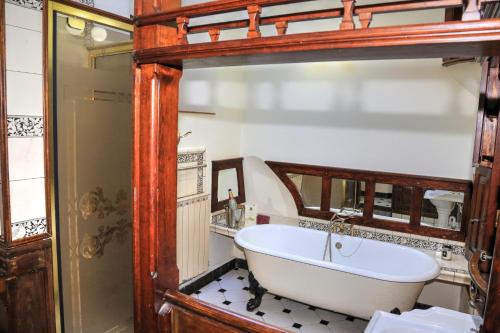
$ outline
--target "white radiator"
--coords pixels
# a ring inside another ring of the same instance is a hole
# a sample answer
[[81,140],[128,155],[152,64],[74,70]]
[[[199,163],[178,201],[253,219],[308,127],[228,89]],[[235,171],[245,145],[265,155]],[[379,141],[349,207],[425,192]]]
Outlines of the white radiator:
[[195,197],[178,201],[177,208],[177,263],[179,268],[180,280],[181,283],[208,271],[208,255],[209,247],[208,243],[209,235],[210,205],[209,194],[204,194]]
[[209,258],[208,255],[209,247],[208,243],[209,235],[210,211],[210,196],[204,192],[205,184],[205,148],[185,148],[178,151],[178,191],[177,195],[178,199],[177,210],[177,264],[179,269],[180,279],[181,283],[197,276],[207,271]]

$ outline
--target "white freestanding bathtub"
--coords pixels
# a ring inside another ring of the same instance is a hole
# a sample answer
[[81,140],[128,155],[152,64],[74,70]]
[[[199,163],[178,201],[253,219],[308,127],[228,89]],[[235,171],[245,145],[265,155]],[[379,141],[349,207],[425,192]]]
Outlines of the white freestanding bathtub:
[[[260,285],[272,293],[315,306],[369,320],[376,310],[390,311],[397,308],[402,312],[412,309],[426,282],[437,277],[441,268],[435,259],[417,250],[407,247],[368,239],[332,234],[332,262],[322,260],[324,248],[327,237],[327,232],[291,226],[270,224],[247,227],[239,231],[235,236],[236,243],[244,249],[249,268]],[[334,246],[338,241],[343,245],[340,250]]]

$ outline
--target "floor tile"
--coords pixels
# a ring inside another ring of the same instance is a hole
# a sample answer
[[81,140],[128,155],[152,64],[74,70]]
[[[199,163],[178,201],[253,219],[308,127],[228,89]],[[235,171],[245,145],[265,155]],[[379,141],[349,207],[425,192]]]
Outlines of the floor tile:
[[285,313],[281,312],[270,311],[265,313],[264,318],[265,322],[279,327],[291,327],[294,323],[294,322],[291,317],[291,316]]
[[269,293],[264,294],[260,307],[252,312],[247,311],[246,307],[249,299],[255,297],[248,290],[247,270],[242,269],[230,271],[216,281],[214,281],[192,294],[191,296],[253,319],[283,328],[291,332],[308,333],[361,333],[367,325],[367,321],[351,318],[352,321],[346,320],[348,316],[323,309],[316,308],[312,306]]
[[302,333],[331,333],[330,329],[327,326],[319,324],[305,324],[307,325],[303,325],[300,330],[301,330]]
[[330,329],[333,333],[359,333],[363,332],[354,324],[354,322],[347,321],[343,320],[345,321],[339,321],[332,323],[328,325]]
[[316,309],[315,311],[318,316],[322,319],[330,322],[341,321],[346,319],[346,315],[341,314],[330,311],[325,310],[321,309]]
[[292,310],[290,314],[294,321],[298,323],[305,324],[319,324],[320,320],[321,320],[318,316],[314,311],[307,309],[305,309],[300,311],[298,310]]

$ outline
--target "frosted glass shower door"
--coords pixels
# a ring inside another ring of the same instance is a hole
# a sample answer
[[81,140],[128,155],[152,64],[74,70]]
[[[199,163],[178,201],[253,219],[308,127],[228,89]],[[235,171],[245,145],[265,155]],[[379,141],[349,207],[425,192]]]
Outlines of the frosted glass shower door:
[[57,104],[55,113],[56,133],[56,185],[58,254],[61,310],[64,333],[104,333],[133,332],[133,290],[131,194],[132,117],[131,108],[132,76],[131,54],[126,52],[105,54],[110,50],[122,48],[125,39],[130,39],[130,34],[111,29],[107,29],[107,40],[110,45],[90,42],[86,36],[77,36],[68,33],[66,17],[58,16],[56,88]]

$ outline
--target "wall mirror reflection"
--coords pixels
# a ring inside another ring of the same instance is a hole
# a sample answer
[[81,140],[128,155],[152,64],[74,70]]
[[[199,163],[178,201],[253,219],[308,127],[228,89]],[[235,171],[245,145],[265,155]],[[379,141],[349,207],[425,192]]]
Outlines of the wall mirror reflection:
[[232,158],[234,159],[218,160],[212,161],[212,188],[211,211],[214,212],[225,209],[229,202],[229,194],[230,192],[238,204],[241,204],[245,202],[245,192],[243,168],[243,158]]
[[389,220],[394,222],[409,223],[410,221],[411,198],[412,192],[412,188],[408,186],[404,186],[381,183],[376,183],[375,187],[374,208],[374,217],[377,218]]
[[321,200],[322,178],[318,176],[298,174],[288,173],[287,175],[296,187],[301,196],[305,208],[319,210],[321,206]]
[[340,179],[336,179],[332,179],[331,191],[330,206],[330,210],[336,212],[340,211],[342,209],[346,211],[356,212],[359,213],[363,211],[365,182],[363,181]]
[[461,192],[435,189],[427,189],[424,193],[421,216],[421,224],[432,227],[445,229],[460,230],[463,213],[464,200],[465,194]]
[[218,193],[217,193],[219,201],[222,200],[229,200],[229,192],[231,192],[233,196],[237,197],[239,195],[237,171],[235,167],[230,169],[220,170],[218,178]]

